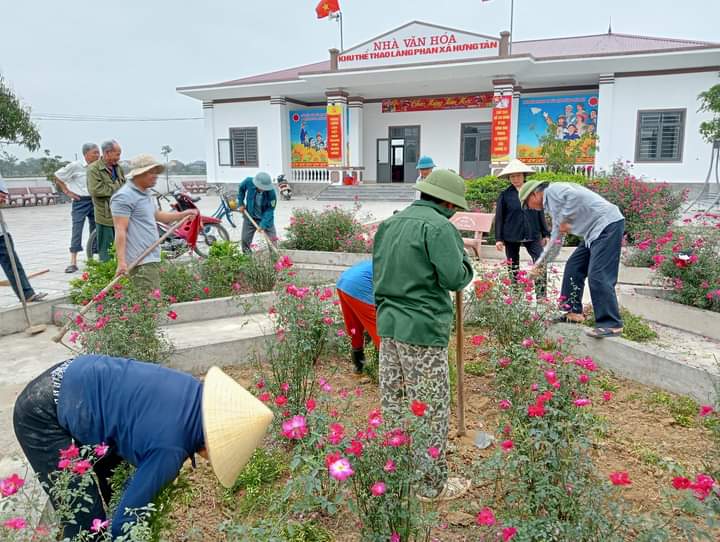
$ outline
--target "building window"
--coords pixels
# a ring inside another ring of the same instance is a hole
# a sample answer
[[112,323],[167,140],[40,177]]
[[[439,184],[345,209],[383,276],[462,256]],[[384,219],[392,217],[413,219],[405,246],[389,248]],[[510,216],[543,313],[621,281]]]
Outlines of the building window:
[[258,132],[256,127],[245,127],[243,128],[230,128],[230,162],[233,167],[259,167],[258,150]]
[[636,162],[681,162],[684,135],[686,110],[667,110],[639,111],[636,144]]

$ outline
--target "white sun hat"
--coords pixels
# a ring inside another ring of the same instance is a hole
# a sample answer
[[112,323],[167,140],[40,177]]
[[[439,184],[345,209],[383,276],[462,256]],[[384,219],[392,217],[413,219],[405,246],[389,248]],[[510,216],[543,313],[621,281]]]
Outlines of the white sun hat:
[[496,176],[499,178],[503,178],[515,173],[519,173],[532,174],[536,172],[529,166],[528,166],[519,159],[514,159]]
[[127,176],[132,177],[145,173],[151,170],[156,170],[156,173],[161,173],[165,170],[165,166],[156,159],[151,154],[140,154],[132,159],[130,162],[131,170]]
[[217,367],[211,367],[206,376],[204,382],[202,401],[202,414],[205,443],[211,465],[218,479],[224,487],[229,488],[233,486],[240,472],[255,450],[260,445],[273,418],[273,414],[271,410],[247,390]]

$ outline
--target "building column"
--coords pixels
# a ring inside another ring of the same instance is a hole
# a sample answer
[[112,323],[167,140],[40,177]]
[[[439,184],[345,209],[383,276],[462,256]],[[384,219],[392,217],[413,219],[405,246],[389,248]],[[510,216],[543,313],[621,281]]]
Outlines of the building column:
[[491,172],[504,167],[512,156],[513,148],[512,143],[513,137],[516,133],[513,128],[514,102],[514,95],[515,81],[511,79],[493,80],[494,90],[491,135]]
[[[330,172],[330,181],[334,183],[341,182],[349,168],[349,137],[348,122],[349,118],[348,111],[348,95],[343,89],[332,89],[326,91],[327,106],[336,106],[340,111],[341,139],[341,157],[339,162],[331,163],[327,166]],[[326,142],[329,148],[329,141]],[[328,140],[330,139],[330,135],[328,134]]]
[[352,168],[354,172],[357,171],[356,177],[358,181],[362,181],[364,166],[364,157],[363,152],[364,144],[364,112],[363,108],[365,100],[361,97],[350,97],[348,100],[348,109],[349,127],[347,136],[348,144],[348,165]]
[[612,164],[613,160],[611,144],[613,132],[613,122],[612,115],[614,107],[614,89],[615,79],[614,74],[601,74],[599,78],[598,118],[596,130],[598,137],[594,168],[599,169],[608,170]]
[[289,139],[290,135],[289,130],[289,119],[286,98],[283,96],[271,96],[270,103],[274,111],[275,117],[272,128],[273,132],[281,135],[278,139],[280,146],[280,164],[272,164],[272,167],[279,167],[279,171],[274,171],[268,172],[274,177],[282,173],[289,180],[291,172],[291,165],[290,144]]
[[511,117],[510,148],[510,158],[512,159],[517,157],[517,144],[518,136],[519,114],[519,105],[521,94],[520,87],[516,86],[514,89],[513,94]]
[[219,178],[219,154],[217,138],[215,134],[214,119],[214,105],[211,101],[202,103],[204,122],[206,157],[206,179],[208,183],[218,182]]

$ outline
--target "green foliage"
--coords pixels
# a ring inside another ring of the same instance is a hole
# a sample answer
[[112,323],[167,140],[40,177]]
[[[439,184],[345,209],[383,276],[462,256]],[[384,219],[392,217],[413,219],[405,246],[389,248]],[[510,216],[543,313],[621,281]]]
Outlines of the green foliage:
[[704,121],[700,124],[700,133],[706,142],[711,143],[720,140],[720,83],[703,92],[698,97],[700,104],[699,111],[713,114],[713,116],[710,120]]
[[119,282],[109,293],[95,296],[97,302],[92,310],[83,316],[77,315],[72,320],[68,339],[70,343],[78,346],[84,354],[102,354],[159,363],[164,363],[168,361],[173,350],[172,345],[165,335],[159,328],[159,320],[167,310],[167,303],[157,292],[147,295],[140,295],[130,286],[124,286]]
[[363,368],[364,373],[371,379],[371,381],[377,385],[379,384],[379,354],[374,347],[371,348],[365,348],[366,355],[366,359]]
[[[105,262],[101,262],[97,259],[87,260],[85,270],[81,277],[70,280],[70,299],[73,304],[80,305],[85,305],[114,278],[117,268],[117,261],[115,255],[114,244],[110,249],[109,253],[110,259]],[[120,281],[123,286],[128,286],[128,278],[124,278]]]
[[226,522],[220,529],[226,536],[228,542],[244,542],[250,540],[254,542],[332,542],[333,538],[327,530],[313,521],[307,521],[301,522],[271,519],[264,519],[250,526]]
[[464,367],[465,369],[465,373],[475,376],[482,377],[487,375],[489,371],[489,368],[487,363],[481,361],[481,362],[466,363]]
[[572,182],[578,184],[585,185],[589,183],[590,179],[586,176],[570,172],[542,171],[544,172],[536,172],[528,177],[529,180],[536,180],[546,182]]
[[669,413],[673,418],[675,423],[682,427],[694,427],[697,421],[698,405],[694,400],[684,396],[675,396],[663,391],[652,391],[646,398],[646,402],[649,406],[658,408]]
[[475,179],[466,181],[466,199],[472,208],[477,208],[483,212],[494,212],[494,208],[497,200],[501,192],[509,186],[508,181],[490,175]]
[[[237,506],[241,514],[245,515],[252,512],[269,508],[275,495],[268,487],[281,478],[287,471],[288,467],[281,453],[277,451],[269,452],[262,448],[258,448],[254,453],[250,460],[240,473],[237,480],[231,489],[224,491],[223,501],[233,506]],[[239,503],[234,503],[235,495],[242,490],[242,497]]]
[[0,74],[0,144],[7,143],[17,144],[31,151],[37,150],[40,146],[40,141],[41,137],[37,126],[31,119],[30,112],[30,108],[23,105]]
[[356,217],[357,207],[353,212],[337,207],[331,207],[321,211],[299,208],[294,209],[290,221],[290,225],[287,229],[287,239],[283,245],[288,249],[338,252],[371,252],[373,239],[371,235],[365,233],[362,225]]
[[224,297],[231,296],[239,290],[238,285],[245,280],[244,273],[250,263],[250,256],[243,254],[239,247],[238,243],[223,240],[214,242],[210,249],[207,259],[197,263],[200,267],[200,274],[206,287],[210,288],[210,296],[215,297]]
[[[183,495],[191,490],[191,484],[185,473],[181,471],[177,478],[164,487],[152,502],[148,513],[143,515],[143,529],[147,531],[147,535],[142,540],[149,542],[160,542],[166,538],[162,535],[171,530],[174,525],[171,515],[174,501],[183,500]],[[110,482],[113,495],[108,507],[111,516],[115,514],[125,488],[135,472],[135,468],[124,460],[119,466],[114,469]]]
[[576,165],[584,154],[583,149],[588,148],[596,142],[596,136],[589,134],[583,134],[578,140],[568,141],[557,138],[557,126],[549,122],[546,133],[540,138],[541,150],[541,154],[547,167],[551,172],[568,173],[573,173]]
[[243,271],[243,279],[245,284],[254,292],[266,292],[274,289],[278,280],[278,273],[275,267],[277,260],[277,256],[270,251],[259,251],[252,254]]
[[[621,317],[623,321],[623,329],[622,338],[636,342],[648,342],[657,339],[658,335],[643,318],[630,312],[627,308],[621,307]],[[594,314],[590,313],[585,321],[585,325],[592,327],[595,325]]]

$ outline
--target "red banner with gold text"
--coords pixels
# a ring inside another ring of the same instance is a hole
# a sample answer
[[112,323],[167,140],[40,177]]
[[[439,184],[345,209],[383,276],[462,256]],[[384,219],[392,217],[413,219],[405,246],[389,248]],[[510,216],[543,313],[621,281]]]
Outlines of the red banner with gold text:
[[342,149],[343,145],[342,126],[342,110],[340,106],[332,105],[327,105],[327,148],[328,162],[337,163],[342,161]]
[[493,96],[492,130],[491,153],[491,162],[505,162],[509,160],[510,150],[511,117],[512,103],[512,96]]

